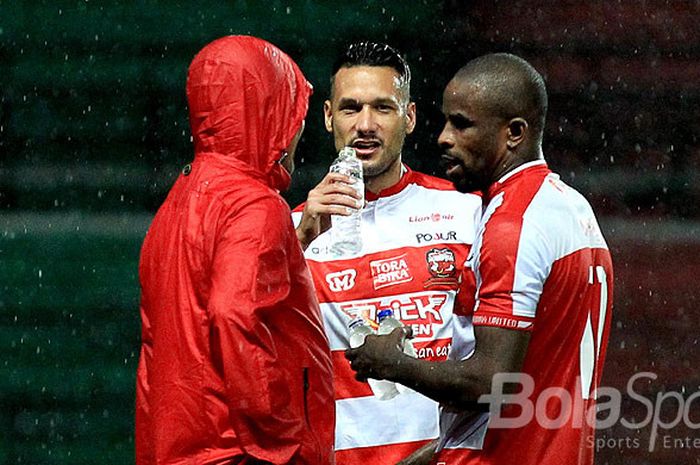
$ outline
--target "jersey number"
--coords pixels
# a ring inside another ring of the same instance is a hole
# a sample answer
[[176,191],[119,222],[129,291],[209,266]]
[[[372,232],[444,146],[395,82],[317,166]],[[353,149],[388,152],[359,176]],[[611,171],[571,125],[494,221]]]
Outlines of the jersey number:
[[591,397],[596,398],[595,392],[591,393],[591,386],[598,362],[599,358],[608,305],[608,294],[606,270],[603,266],[595,266],[591,265],[589,268],[589,275],[588,284],[592,286],[600,285],[600,297],[599,306],[597,314],[598,318],[597,333],[594,338],[591,319],[595,314],[594,310],[589,309],[586,319],[586,324],[580,345],[580,369],[582,396],[585,400]]

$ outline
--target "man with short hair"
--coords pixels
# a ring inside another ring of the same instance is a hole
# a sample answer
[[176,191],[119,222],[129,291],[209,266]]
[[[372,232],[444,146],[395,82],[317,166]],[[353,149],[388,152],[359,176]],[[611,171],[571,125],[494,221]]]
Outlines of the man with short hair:
[[[452,315],[461,269],[475,233],[473,217],[482,204],[478,195],[457,193],[449,182],[413,171],[403,164],[401,153],[406,135],[412,132],[416,123],[416,106],[410,99],[410,69],[398,52],[384,44],[363,42],[350,45],[335,63],[332,73],[331,97],[324,104],[326,130],[333,134],[336,150],[351,146],[363,164],[366,205],[360,205],[347,177],[331,172],[308,194],[307,201],[293,212],[297,233],[312,273],[332,351],[337,412],[336,433],[336,458],[338,465],[376,464],[393,465],[438,436],[438,410],[435,402],[415,392],[402,393],[390,400],[378,400],[366,383],[357,382],[343,353],[349,347],[348,324],[355,315],[362,315],[372,327],[377,328],[377,312],[390,308],[396,317],[413,329],[415,350],[422,360],[444,360],[453,338],[453,320],[459,320],[455,325],[455,336],[474,344],[470,320]],[[348,208],[362,209],[362,250],[355,255],[335,257],[330,252],[330,214],[348,215]]]
[[[411,359],[395,348],[406,335],[399,330],[385,337],[369,337],[362,347],[346,352],[359,379],[377,378],[398,381],[442,403],[441,433],[436,462],[447,465],[471,463],[537,465],[592,464],[594,425],[589,424],[595,405],[595,391],[600,382],[610,326],[613,274],[610,254],[592,210],[587,201],[547,168],[541,147],[548,100],[543,79],[529,63],[511,54],[490,54],[471,61],[457,73],[444,90],[443,106],[446,122],[439,139],[448,176],[462,193],[478,188],[484,195],[484,210],[467,264],[473,279],[471,293],[475,298],[472,308],[477,350],[455,344],[447,362],[430,362]],[[474,445],[463,433],[468,430],[464,412],[488,393],[492,418],[481,450],[473,450]],[[517,402],[509,402],[501,411],[503,381],[523,386]]]

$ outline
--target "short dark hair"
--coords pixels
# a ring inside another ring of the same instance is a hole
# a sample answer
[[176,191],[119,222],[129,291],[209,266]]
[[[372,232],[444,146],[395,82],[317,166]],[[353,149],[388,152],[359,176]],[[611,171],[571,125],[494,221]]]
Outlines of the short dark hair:
[[365,41],[351,43],[338,57],[334,63],[332,68],[331,79],[331,87],[332,89],[335,76],[341,68],[348,68],[356,66],[390,67],[394,69],[399,76],[399,87],[404,91],[407,102],[410,98],[410,85],[411,75],[409,65],[397,50],[387,44]]
[[541,142],[544,129],[548,104],[548,99],[544,80],[538,71],[527,61],[515,55],[507,53],[496,53],[482,56],[472,60],[457,72],[455,79],[467,79],[477,83],[483,88],[487,106],[493,114],[506,119],[518,116],[524,117],[533,128],[537,140]]

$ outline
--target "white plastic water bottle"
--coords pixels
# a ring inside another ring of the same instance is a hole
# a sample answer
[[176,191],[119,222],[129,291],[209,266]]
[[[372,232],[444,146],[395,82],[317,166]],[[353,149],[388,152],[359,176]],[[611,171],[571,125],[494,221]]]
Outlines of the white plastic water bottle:
[[[366,325],[365,321],[361,316],[357,316],[348,324],[349,332],[349,341],[351,349],[361,346],[367,336],[375,332],[370,327]],[[385,380],[378,380],[370,378],[367,381],[375,397],[381,400],[389,400],[400,393],[397,389],[395,383]]]
[[[386,309],[378,312],[377,318],[379,323],[378,334],[383,335],[390,334],[395,328],[399,328],[404,326],[399,320],[395,318],[392,309]],[[403,352],[412,357],[417,358],[414,346],[410,340],[404,339]],[[399,383],[395,383],[399,393],[403,394],[412,391],[411,389]]]
[[365,320],[361,316],[357,316],[348,324],[348,328],[349,342],[351,348],[357,348],[363,344],[366,337],[367,336],[375,332],[368,326],[366,324]]
[[[350,216],[334,215],[331,216],[331,241],[330,252],[336,256],[352,255],[360,252],[362,248],[361,229],[361,208],[352,209]],[[362,162],[357,158],[354,148],[349,147],[345,147],[339,152],[338,156],[331,165],[330,172],[335,172],[343,174],[349,177],[353,181],[351,185],[360,196],[359,205],[364,205],[364,188]]]
[[[389,309],[378,311],[378,316],[377,316],[379,324],[378,333],[380,335],[390,334],[395,328],[399,328],[404,326],[399,320],[394,317],[393,310]],[[403,349],[404,353],[412,357],[416,358],[416,353],[413,344],[409,339],[405,339]]]

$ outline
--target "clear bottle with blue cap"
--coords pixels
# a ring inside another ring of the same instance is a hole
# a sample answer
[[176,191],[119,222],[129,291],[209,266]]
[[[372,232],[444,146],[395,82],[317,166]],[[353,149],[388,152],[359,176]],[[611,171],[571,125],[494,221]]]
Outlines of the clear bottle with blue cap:
[[[379,327],[377,333],[380,335],[390,334],[394,329],[403,327],[404,326],[394,315],[394,311],[390,309],[380,310],[377,316],[379,324]],[[414,358],[417,358],[415,349],[412,343],[409,339],[405,339],[402,349],[404,353]],[[413,392],[411,389],[399,383],[395,383],[395,384],[399,393]]]
[[[360,316],[356,316],[348,325],[349,330],[348,334],[350,347],[355,348],[361,346],[364,342],[366,337],[374,332],[366,323],[366,321]],[[375,397],[381,400],[388,400],[394,398],[399,392],[394,382],[386,380],[378,380],[370,378],[367,381]]]
[[356,348],[362,345],[367,335],[374,334],[374,331],[367,325],[365,320],[360,316],[356,316],[358,317],[353,318],[348,325],[348,329],[349,343],[351,348]]
[[[379,328],[377,333],[380,335],[390,334],[393,330],[404,326],[394,315],[393,310],[389,309],[379,311],[377,319],[378,317]],[[413,344],[409,339],[404,339],[403,352],[410,356],[416,358],[416,353]]]

